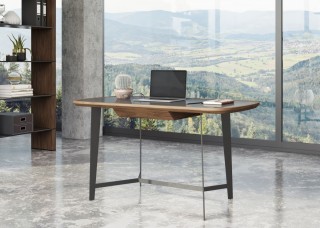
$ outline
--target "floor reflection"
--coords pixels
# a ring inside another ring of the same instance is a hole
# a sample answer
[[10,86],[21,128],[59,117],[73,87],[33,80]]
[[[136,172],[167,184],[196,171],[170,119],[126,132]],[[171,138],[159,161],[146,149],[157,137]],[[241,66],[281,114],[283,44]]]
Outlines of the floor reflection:
[[283,196],[283,187],[284,189],[283,182],[283,160],[281,159],[276,159],[275,162],[275,191],[274,195],[275,219],[275,224],[276,224],[280,227],[282,227],[283,221],[283,205],[284,201]]

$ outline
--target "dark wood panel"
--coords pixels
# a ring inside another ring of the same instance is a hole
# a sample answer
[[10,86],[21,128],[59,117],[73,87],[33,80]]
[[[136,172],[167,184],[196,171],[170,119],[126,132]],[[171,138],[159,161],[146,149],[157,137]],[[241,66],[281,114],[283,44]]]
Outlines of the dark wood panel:
[[32,66],[32,87],[34,90],[34,94],[48,94],[55,95],[56,93],[56,64],[54,63],[33,63]]
[[55,151],[56,149],[56,131],[55,129],[51,129],[53,130],[42,132],[32,133],[31,137],[32,149],[36,149],[47,150]]
[[32,57],[32,61],[55,61],[55,30],[53,29],[42,30],[36,29],[32,29],[32,39],[31,43]]
[[159,110],[135,108],[114,108],[114,110],[120,118],[121,117],[142,118],[154,119],[163,120],[177,120],[200,115],[201,114],[195,113],[188,113],[176,112],[172,112],[165,110]]
[[47,26],[50,27],[56,28],[56,0],[47,0]]
[[38,60],[46,60],[55,61],[56,59],[56,1],[54,0],[47,0],[47,26],[52,28],[50,29],[44,29],[32,28],[32,40],[31,44],[32,54],[33,60],[37,61]]
[[43,128],[55,129],[56,125],[56,99],[55,95],[50,97],[34,99],[33,98],[31,105],[31,110],[33,114],[34,127]]
[[[32,28],[31,32],[32,38],[31,46],[32,54],[32,61],[40,61],[38,62],[32,62],[32,86],[34,90],[34,94],[49,94],[53,96],[34,99],[32,99],[31,105],[34,121],[34,127],[39,128],[47,128],[52,130],[42,132],[32,133],[32,148],[36,149],[51,150],[56,150],[56,95],[56,63],[55,65],[56,57],[56,0],[47,0],[47,26],[52,28],[46,29]],[[51,61],[47,63],[41,61]]]

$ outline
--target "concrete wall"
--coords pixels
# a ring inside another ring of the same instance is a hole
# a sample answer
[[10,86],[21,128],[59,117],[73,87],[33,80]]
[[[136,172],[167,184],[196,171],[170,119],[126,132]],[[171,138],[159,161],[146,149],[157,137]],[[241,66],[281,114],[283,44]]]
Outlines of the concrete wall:
[[62,3],[62,98],[62,136],[65,138],[82,139],[86,139],[90,138],[90,118],[91,120],[90,108],[77,107],[73,104],[73,100],[78,99],[103,96],[103,39],[104,41],[103,27],[104,15],[103,0],[63,0]]

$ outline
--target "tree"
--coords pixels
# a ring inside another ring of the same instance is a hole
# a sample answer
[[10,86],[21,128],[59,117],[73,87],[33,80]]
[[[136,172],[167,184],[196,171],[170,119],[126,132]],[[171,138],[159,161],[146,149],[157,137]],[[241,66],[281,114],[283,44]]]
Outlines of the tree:
[[9,65],[8,71],[9,73],[12,72],[18,72],[19,70],[19,64],[15,62],[11,62]]
[[[198,133],[201,134],[201,126],[202,128],[202,134],[208,134],[207,118],[208,117],[204,114],[202,115],[198,117],[197,116],[198,126]],[[201,123],[201,118],[202,120],[202,126]]]
[[158,129],[157,124],[157,120],[153,119],[141,119],[141,129],[146,130],[152,130],[157,131]]
[[188,118],[188,132],[186,133],[195,133],[196,131],[193,120],[193,118]]
[[26,63],[25,61],[24,66],[21,76],[22,76],[22,80],[21,82],[25,84],[31,84],[31,74],[30,65],[27,61]]
[[7,72],[6,68],[5,68],[3,63],[0,63],[0,84],[5,84],[6,80],[7,80],[7,76],[8,72]]
[[165,130],[168,132],[173,132],[174,131],[173,120],[169,120],[165,122]]
[[0,112],[10,112],[10,108],[6,106],[6,102],[4,100],[0,100]]

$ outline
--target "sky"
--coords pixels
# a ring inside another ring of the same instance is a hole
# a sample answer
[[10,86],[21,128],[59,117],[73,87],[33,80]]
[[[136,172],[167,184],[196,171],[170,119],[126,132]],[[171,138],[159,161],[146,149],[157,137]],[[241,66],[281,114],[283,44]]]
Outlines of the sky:
[[[154,10],[179,11],[183,11],[203,9],[207,10],[210,9],[219,9],[223,10],[241,12],[254,10],[265,11],[275,11],[275,0],[105,0],[105,12],[118,12],[141,11]],[[319,0],[283,0],[283,7],[285,11],[290,10],[303,10],[308,7],[310,11],[320,11],[320,7]]]
[[[274,11],[275,7],[275,0],[104,0],[105,4],[105,12],[123,12],[138,11],[159,10],[174,11],[183,11],[204,9],[207,10],[212,9],[219,8],[223,10],[241,12],[254,10],[265,11]],[[303,10],[308,7],[310,11],[316,11],[320,12],[320,7],[319,0],[283,0],[284,8],[285,11],[290,10]],[[21,8],[21,2],[16,0],[0,0],[0,3],[6,4],[6,10]],[[57,7],[61,8],[62,0],[56,0]]]

